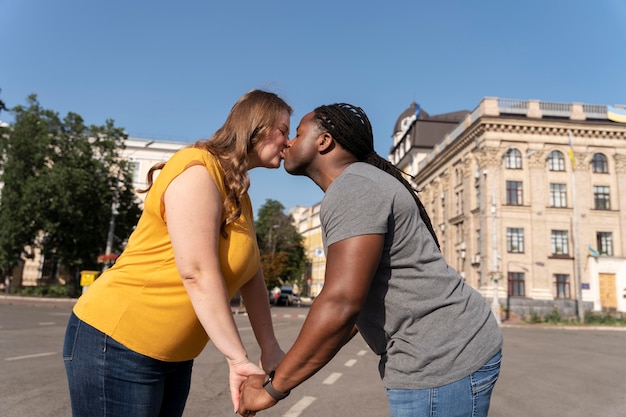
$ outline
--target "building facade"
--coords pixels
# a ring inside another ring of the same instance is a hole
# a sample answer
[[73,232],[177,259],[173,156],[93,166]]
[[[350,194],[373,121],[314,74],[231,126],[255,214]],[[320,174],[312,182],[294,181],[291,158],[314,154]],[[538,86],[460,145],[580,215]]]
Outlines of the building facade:
[[294,225],[299,233],[303,238],[303,244],[305,251],[305,255],[308,261],[308,266],[305,272],[304,281],[307,285],[305,291],[307,296],[314,297],[318,295],[322,288],[324,283],[326,261],[323,247],[320,218],[319,214],[321,204],[308,207],[297,206],[291,209],[289,213],[293,220]]
[[[533,311],[544,315],[554,308],[567,315],[584,310],[626,312],[626,263],[623,238],[626,234],[626,125],[611,117],[612,106],[486,98],[453,129],[438,138],[426,137],[420,130],[421,118],[401,115],[394,133],[394,144],[389,155],[390,161],[409,175],[430,215],[441,243],[444,256],[469,284],[478,289],[487,299],[495,296],[505,311],[527,316]],[[437,143],[426,152],[429,143]]]

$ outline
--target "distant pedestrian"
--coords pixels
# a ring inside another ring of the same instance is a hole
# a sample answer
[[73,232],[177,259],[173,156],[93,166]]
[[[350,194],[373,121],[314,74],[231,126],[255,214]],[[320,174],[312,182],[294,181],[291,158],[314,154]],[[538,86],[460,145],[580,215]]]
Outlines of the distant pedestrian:
[[394,166],[375,153],[370,122],[361,108],[347,104],[320,106],[304,116],[285,154],[284,168],[292,175],[306,175],[325,192],[319,213],[327,262],[323,288],[312,304],[299,336],[278,367],[265,378],[255,374],[243,383],[239,413],[247,417],[273,405],[322,368],[359,331],[374,352],[380,356],[379,372],[387,392],[391,417],[437,416],[454,417],[487,417],[492,390],[499,375],[503,338],[497,323],[486,302],[478,292],[466,284],[456,271],[447,264],[439,249],[436,236],[426,211],[411,186]]
[[[291,108],[274,93],[256,90],[242,96],[233,107],[224,124],[209,140],[200,141],[174,154],[166,163],[157,165],[149,172],[149,188],[143,213],[124,251],[113,266],[102,274],[79,299],[68,324],[63,351],[69,385],[73,416],[148,417],[181,416],[189,392],[193,360],[203,350],[209,338],[225,356],[230,369],[229,382],[234,409],[239,405],[239,385],[251,374],[264,374],[275,367],[284,355],[274,335],[266,286],[260,264],[260,256],[254,229],[252,207],[248,194],[249,181],[248,170],[258,167],[279,168],[289,137]],[[249,360],[232,315],[229,299],[239,290],[243,298],[250,321],[261,350],[261,369]],[[154,171],[161,169],[158,177],[152,181]]]

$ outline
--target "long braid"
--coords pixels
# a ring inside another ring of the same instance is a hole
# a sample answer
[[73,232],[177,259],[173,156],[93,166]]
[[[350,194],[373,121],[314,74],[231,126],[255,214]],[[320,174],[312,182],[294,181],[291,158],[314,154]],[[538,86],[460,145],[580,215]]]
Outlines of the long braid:
[[418,207],[421,218],[427,227],[439,249],[441,248],[430,218],[425,208],[417,194],[418,190],[414,189],[410,183],[404,178],[400,170],[388,161],[381,157],[376,153],[368,155],[364,161],[371,165],[375,166],[391,175],[402,183],[409,191],[413,197]]
[[359,107],[344,103],[319,106],[314,111],[321,127],[333,136],[336,141],[344,148],[356,156],[359,161],[365,162],[378,168],[391,175],[403,184],[414,198],[421,218],[427,227],[439,249],[440,247],[436,234],[429,216],[423,204],[417,195],[417,191],[412,186],[403,176],[401,171],[388,161],[384,159],[375,152],[374,147],[372,127],[368,118],[364,111]]

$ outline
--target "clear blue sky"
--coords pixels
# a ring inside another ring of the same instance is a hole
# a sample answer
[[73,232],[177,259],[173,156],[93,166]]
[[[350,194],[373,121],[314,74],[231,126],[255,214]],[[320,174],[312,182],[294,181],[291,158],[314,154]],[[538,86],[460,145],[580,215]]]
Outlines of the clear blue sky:
[[[25,103],[27,95],[35,93],[43,106],[64,116],[70,111],[80,114],[88,124],[102,124],[110,118],[134,137],[191,142],[209,136],[220,127],[234,101],[251,88],[270,89],[285,98],[295,110],[290,126],[293,133],[301,117],[318,105],[344,101],[363,107],[373,123],[377,153],[386,157],[392,144],[391,135],[398,116],[415,100],[431,115],[460,110],[473,110],[484,96],[596,104],[626,104],[626,0],[420,1],[267,0],[211,1],[112,0],[104,1],[66,0],[0,0],[0,98],[10,107]],[[296,205],[311,205],[320,201],[323,193],[307,178],[290,176],[281,170],[253,170],[250,194],[256,211],[269,198],[280,201],[287,210]],[[3,112],[0,116],[5,122],[13,122],[11,115]]]

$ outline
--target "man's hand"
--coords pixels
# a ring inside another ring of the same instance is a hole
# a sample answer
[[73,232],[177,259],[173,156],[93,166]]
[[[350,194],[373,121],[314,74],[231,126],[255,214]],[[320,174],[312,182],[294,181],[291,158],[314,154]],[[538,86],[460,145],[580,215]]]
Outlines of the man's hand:
[[270,396],[264,389],[263,385],[266,380],[266,376],[258,375],[251,375],[241,384],[240,391],[240,402],[237,411],[240,415],[245,417],[254,416],[256,412],[272,407],[278,402]]

